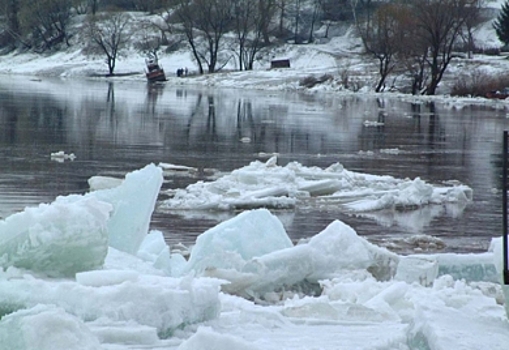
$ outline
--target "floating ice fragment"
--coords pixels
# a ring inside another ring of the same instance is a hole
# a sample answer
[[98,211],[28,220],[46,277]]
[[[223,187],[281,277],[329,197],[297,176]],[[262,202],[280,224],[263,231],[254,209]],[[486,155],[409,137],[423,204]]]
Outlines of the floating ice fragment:
[[392,154],[397,155],[401,153],[401,151],[397,148],[393,148],[391,149],[380,149],[380,153],[388,154]]
[[386,125],[382,122],[374,121],[372,121],[367,120],[363,122],[363,125],[366,127],[374,127],[382,126]]
[[254,161],[247,166],[236,170],[212,182],[198,182],[183,189],[178,189],[173,192],[174,196],[162,202],[161,207],[168,209],[191,210],[221,210],[265,208],[293,208],[301,202],[305,202],[307,198],[318,198],[318,201],[309,201],[311,205],[317,202],[321,207],[329,205],[347,211],[366,212],[387,209],[409,210],[432,204],[457,203],[466,203],[472,199],[472,190],[467,186],[459,184],[452,184],[448,186],[436,186],[425,182],[420,179],[398,179],[391,176],[380,176],[358,173],[346,170],[339,162],[324,169],[316,167],[306,167],[296,162],[291,162],[283,167],[277,165],[277,157],[272,157],[264,163],[259,161]]
[[198,171],[198,169],[194,167],[192,167],[181,165],[177,165],[169,163],[165,163],[161,162],[157,165],[160,167],[164,170],[179,171]]
[[76,159],[76,156],[73,154],[75,153],[67,154],[63,151],[57,151],[59,152],[55,152],[51,153],[50,157],[52,161],[53,160],[59,162],[63,162],[66,160],[70,160],[72,161]]
[[278,155],[280,154],[275,152],[273,153],[259,152],[258,155],[258,157],[263,158],[268,158],[280,156]]
[[123,181],[122,179],[114,178],[115,177],[101,176],[93,176],[87,180],[89,185],[90,191],[94,191],[113,188],[121,185]]

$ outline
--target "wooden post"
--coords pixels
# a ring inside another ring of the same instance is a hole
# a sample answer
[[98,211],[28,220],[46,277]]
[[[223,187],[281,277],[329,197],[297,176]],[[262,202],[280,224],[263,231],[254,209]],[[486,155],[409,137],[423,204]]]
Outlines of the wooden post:
[[502,247],[503,261],[503,281],[505,285],[509,285],[509,263],[508,240],[508,193],[507,195],[508,187],[508,168],[509,164],[508,157],[508,139],[509,135],[507,130],[505,130],[503,138],[503,197],[502,201],[503,211],[503,234],[502,241],[503,249]]

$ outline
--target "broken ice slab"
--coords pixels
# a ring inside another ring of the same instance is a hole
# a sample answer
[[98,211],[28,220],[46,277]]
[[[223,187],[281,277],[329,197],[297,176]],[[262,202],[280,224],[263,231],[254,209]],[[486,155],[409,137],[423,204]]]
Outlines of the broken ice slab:
[[0,344],[10,344],[2,342],[3,316],[25,309],[29,309],[41,304],[53,305],[78,318],[87,322],[101,320],[109,323],[128,322],[155,328],[161,338],[167,338],[175,329],[189,324],[201,322],[215,318],[220,311],[219,286],[222,282],[214,279],[186,278],[179,279],[160,276],[139,274],[132,271],[119,271],[97,270],[84,273],[77,278],[83,283],[70,280],[38,279],[27,274],[20,275],[16,278],[0,278]]
[[113,207],[108,203],[100,201],[95,198],[77,196],[72,203],[61,197],[51,204],[41,204],[37,207],[26,208],[23,212],[14,214],[0,222],[0,267],[6,268],[13,266],[41,273],[51,277],[69,277],[78,272],[101,267],[107,254],[108,244],[108,235],[107,224]]
[[396,274],[395,279],[409,283],[416,282],[424,286],[430,286],[437,277],[439,269],[439,265],[436,258],[425,256],[408,256],[400,258]]
[[334,179],[326,179],[328,180],[315,181],[311,182],[301,185],[298,189],[299,191],[308,192],[310,196],[320,196],[331,195],[340,190],[343,186],[342,182],[338,180]]
[[[503,241],[502,237],[498,237],[492,239],[489,250],[493,252],[494,259],[493,260],[497,273],[498,277],[498,281],[502,284],[502,288],[506,301],[505,305],[506,313],[509,317],[509,302],[509,285],[504,285],[503,277],[504,271],[504,267],[503,263],[504,259],[503,254],[504,254],[503,245]],[[509,252],[509,249],[505,250]]]
[[162,170],[153,164],[149,164],[143,168],[132,172],[126,175],[121,185],[114,188],[101,190],[89,193],[87,196],[92,196],[113,205],[114,209],[108,224],[109,246],[113,247],[119,250],[135,255],[148,232],[151,218],[163,180]]
[[207,269],[216,268],[235,268],[239,271],[249,259],[275,251],[294,246],[278,218],[265,209],[245,211],[234,218],[224,222],[208,230],[199,236],[193,249],[185,271],[194,271],[199,273]]
[[28,350],[32,349],[45,350],[61,349],[72,350],[83,350],[102,349],[100,341],[87,326],[83,320],[67,312],[62,308],[51,305],[46,305],[40,304],[33,307],[17,311],[9,314],[2,318],[0,322],[0,348],[5,349]]
[[460,254],[452,253],[430,254],[418,254],[402,257],[399,264],[395,278],[409,283],[414,282],[418,282],[423,285],[431,285],[434,279],[445,275],[449,275],[455,280],[464,280],[468,282],[488,282],[499,283],[499,277],[494,262],[494,254],[491,252],[476,254]]
[[439,267],[438,276],[447,275],[451,275],[455,280],[463,279],[469,282],[491,282],[498,283],[499,279],[494,262],[494,255],[491,251],[486,253],[474,254],[461,254],[447,253],[434,255],[438,262]]

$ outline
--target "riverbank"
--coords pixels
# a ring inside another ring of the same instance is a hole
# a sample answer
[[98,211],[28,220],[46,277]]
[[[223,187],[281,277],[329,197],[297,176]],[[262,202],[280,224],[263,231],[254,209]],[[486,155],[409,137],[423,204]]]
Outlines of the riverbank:
[[[173,85],[281,91],[300,91],[308,93],[373,93],[378,77],[376,61],[362,53],[362,46],[359,38],[350,30],[343,35],[322,43],[299,45],[286,44],[274,48],[259,58],[253,71],[238,71],[233,58],[224,69],[216,73],[199,75],[197,67],[192,58],[191,53],[185,50],[160,54],[159,61],[165,71],[168,80],[166,84]],[[103,56],[91,56],[83,54],[81,45],[77,44],[64,51],[51,54],[13,53],[0,57],[0,75],[14,76],[18,79],[38,79],[50,78],[73,79],[101,79],[113,81],[136,81],[145,82],[145,56],[133,49],[117,60],[115,76],[107,76],[108,71]],[[405,73],[391,75],[385,93],[401,94],[403,98],[409,98],[423,100],[447,98],[452,86],[460,79],[470,79],[475,82],[476,77],[500,76],[505,75],[509,68],[509,61],[503,56],[476,55],[471,59],[456,57],[451,63],[438,90],[438,97],[415,96],[405,93]],[[460,101],[464,103],[486,103],[496,105],[506,105],[504,101],[473,98],[452,98],[451,102]],[[270,59],[283,58],[290,60],[290,68],[270,69]],[[177,77],[176,70],[186,67],[189,71],[189,76]]]

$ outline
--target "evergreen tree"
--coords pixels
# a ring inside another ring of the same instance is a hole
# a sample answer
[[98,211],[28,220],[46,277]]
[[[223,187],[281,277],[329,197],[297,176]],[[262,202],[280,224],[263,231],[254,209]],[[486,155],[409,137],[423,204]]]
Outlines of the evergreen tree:
[[500,41],[502,41],[505,45],[509,45],[509,0],[506,0],[502,7],[500,12],[493,24],[493,26]]

